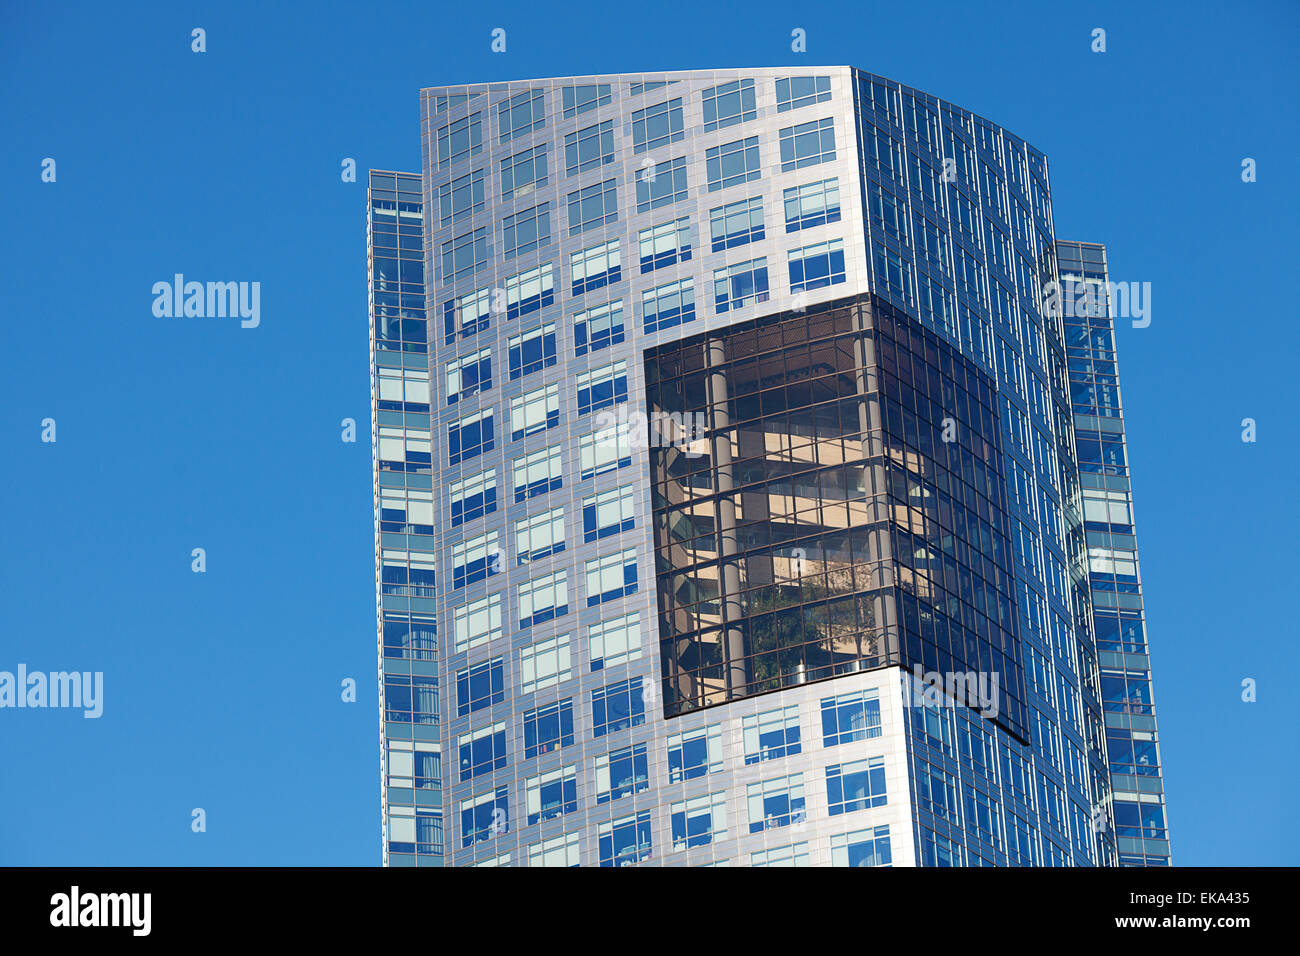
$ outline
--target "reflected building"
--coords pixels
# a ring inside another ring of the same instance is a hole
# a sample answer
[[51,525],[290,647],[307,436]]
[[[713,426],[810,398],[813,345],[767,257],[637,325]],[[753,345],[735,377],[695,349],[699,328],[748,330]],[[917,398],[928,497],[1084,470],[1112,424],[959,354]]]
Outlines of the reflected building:
[[369,202],[377,588],[383,717],[384,861],[390,865],[1110,865],[1118,860],[1088,562],[1092,539],[1085,520],[1062,317],[1045,307],[1041,289],[1057,277],[1046,157],[1011,133],[949,103],[849,67],[561,78],[422,90],[423,167],[419,174],[371,172]]

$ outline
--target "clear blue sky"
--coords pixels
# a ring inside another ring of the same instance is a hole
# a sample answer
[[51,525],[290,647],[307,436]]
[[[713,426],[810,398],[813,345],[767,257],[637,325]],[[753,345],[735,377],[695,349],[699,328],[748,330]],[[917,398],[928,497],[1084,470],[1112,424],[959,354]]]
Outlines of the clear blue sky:
[[[746,12],[696,3],[475,6],[441,22],[434,3],[4,4],[0,17],[0,428],[3,547],[0,551],[0,669],[105,671],[105,716],[89,721],[72,711],[0,711],[0,864],[377,864],[379,819],[363,180],[342,184],[339,164],[417,170],[420,154],[417,90],[424,85],[569,74],[803,63],[852,64],[946,97],[1017,132],[1049,154],[1059,236],[1107,243],[1114,279],[1152,282],[1152,325],[1118,334],[1175,860],[1182,864],[1297,864],[1296,800],[1296,541],[1300,430],[1295,392],[1297,218],[1297,4],[751,4]],[[262,282],[261,326],[153,317],[151,285],[174,275]],[[359,420],[361,442],[340,441],[342,418]],[[490,30],[507,29],[507,54],[490,53]],[[190,52],[191,28],[206,28],[208,53]],[[1090,52],[1092,28],[1107,29],[1108,53]],[[1258,160],[1258,183],[1241,183],[1242,158]],[[1258,703],[1240,702],[1244,677],[1258,680]],[[358,680],[359,702],[339,700],[344,677]],[[1239,440],[1245,416],[1258,420],[1258,443]],[[193,547],[207,549],[207,573],[190,572]],[[807,30],[808,53],[789,51],[794,27]],[[208,833],[190,832],[193,807],[206,809]],[[56,419],[57,443],[41,443],[41,419]],[[42,158],[57,160],[57,182],[41,183]]]

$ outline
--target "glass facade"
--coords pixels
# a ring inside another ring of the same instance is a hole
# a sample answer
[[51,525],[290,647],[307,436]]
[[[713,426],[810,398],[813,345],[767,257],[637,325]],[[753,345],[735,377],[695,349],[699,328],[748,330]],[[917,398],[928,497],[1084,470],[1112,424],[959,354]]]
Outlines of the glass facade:
[[665,713],[671,715],[797,684],[890,665],[1001,675],[994,717],[1023,742],[1027,730],[994,382],[949,345],[883,303],[864,300],[734,325],[646,352],[647,405],[650,416],[676,415],[704,423],[698,440],[688,447],[656,447],[650,451]]
[[1082,493],[1089,580],[1101,677],[1101,698],[1105,722],[1116,839],[1120,866],[1167,866],[1171,859],[1148,643],[1140,579],[1132,495],[1120,392],[1106,253],[1103,245],[1058,240],[1055,244],[1060,280],[1060,302],[1066,330],[1069,376]]
[[[385,860],[414,865],[442,865],[444,850],[436,578],[435,497],[432,475],[435,443],[432,433],[432,410],[439,379],[430,373],[430,350],[425,308],[424,205],[420,175],[374,171],[369,175],[367,231],[369,286],[376,570],[381,682]],[[460,393],[462,377],[448,394]]]
[[1103,703],[1113,689],[1099,669],[1089,580],[1091,486],[1079,482],[1064,323],[1042,307],[1041,284],[1056,277],[1046,159],[1021,139],[956,106],[846,66],[563,78],[430,89],[421,93],[422,173],[371,173],[369,216],[377,585],[383,716],[385,862],[390,865],[1106,865],[1127,836],[1111,817]]

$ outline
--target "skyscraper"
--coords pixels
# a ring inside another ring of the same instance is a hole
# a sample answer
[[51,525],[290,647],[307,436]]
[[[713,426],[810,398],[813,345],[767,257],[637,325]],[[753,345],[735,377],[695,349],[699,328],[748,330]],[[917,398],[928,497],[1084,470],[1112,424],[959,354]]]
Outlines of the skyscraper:
[[422,173],[371,172],[368,217],[385,862],[391,865],[1091,865],[1117,862],[1088,560],[1093,541],[1075,450],[1065,324],[1042,296],[1057,275],[1046,157],[1010,132],[929,95],[844,66],[561,78],[422,90]]

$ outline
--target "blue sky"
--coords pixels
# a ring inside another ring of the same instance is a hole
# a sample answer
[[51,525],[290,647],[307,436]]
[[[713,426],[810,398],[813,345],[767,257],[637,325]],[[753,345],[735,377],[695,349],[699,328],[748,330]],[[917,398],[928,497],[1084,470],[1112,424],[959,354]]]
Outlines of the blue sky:
[[[104,671],[104,717],[57,710],[0,710],[0,864],[377,864],[380,855],[364,235],[364,182],[340,182],[340,160],[354,156],[359,168],[419,168],[418,88],[449,83],[585,73],[816,63],[856,65],[952,100],[1013,130],[1049,154],[1058,235],[1108,244],[1113,280],[1152,282],[1152,325],[1118,335],[1175,861],[1186,865],[1300,863],[1292,815],[1297,785],[1294,594],[1300,430],[1291,369],[1297,352],[1295,304],[1282,297],[1297,257],[1297,10],[1295,4],[823,4],[753,3],[749,9],[667,4],[494,5],[440,21],[435,4],[4,4],[0,14],[0,274],[0,440],[5,518],[0,563],[0,669]],[[151,286],[179,272],[200,279],[260,280],[262,325],[153,317]],[[360,422],[361,442],[340,441],[342,418]],[[492,28],[507,29],[507,53],[489,52]],[[207,53],[190,52],[191,28],[207,30]],[[1092,28],[1107,29],[1107,53],[1090,52]],[[207,573],[190,572],[192,548],[207,549]],[[1258,420],[1258,442],[1241,442],[1242,418]],[[793,28],[807,30],[808,53],[790,52]],[[341,680],[358,681],[358,703],[340,701]],[[1242,679],[1258,680],[1258,702],[1240,701]],[[1258,161],[1258,182],[1241,182],[1242,158]],[[190,832],[194,807],[207,811],[207,833]],[[57,182],[41,182],[42,158],[56,159]],[[42,419],[56,419],[57,443],[41,442]]]

